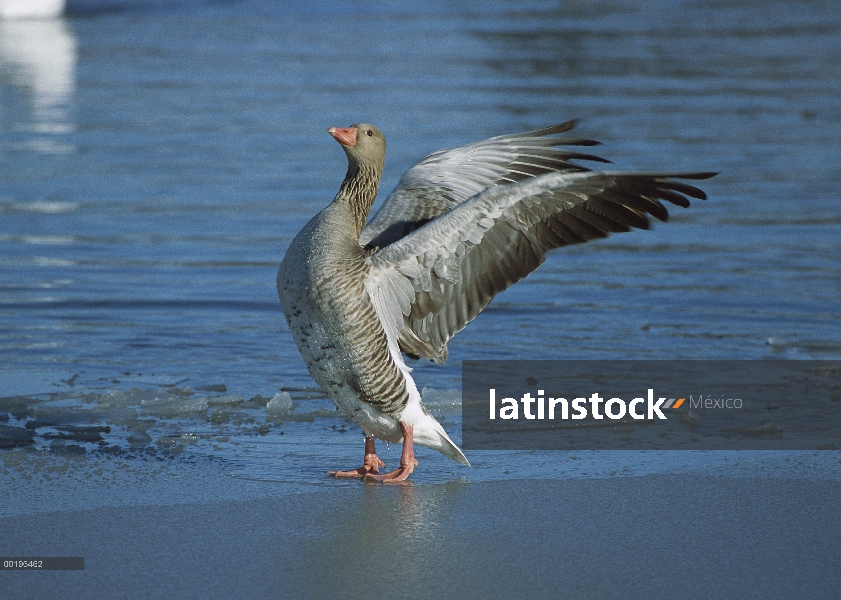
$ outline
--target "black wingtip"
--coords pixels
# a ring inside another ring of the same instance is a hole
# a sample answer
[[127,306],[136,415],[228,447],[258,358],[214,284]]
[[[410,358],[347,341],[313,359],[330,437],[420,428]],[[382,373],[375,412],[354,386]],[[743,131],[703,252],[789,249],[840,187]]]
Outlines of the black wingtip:
[[527,132],[520,135],[531,137],[540,137],[563,133],[573,129],[576,125],[577,121],[573,119],[568,121],[547,127]]
[[562,137],[560,138],[552,138],[552,146],[593,146],[602,145],[601,142],[594,140],[582,138],[568,138]]
[[612,164],[612,161],[601,157],[589,154],[579,153],[564,153],[564,158],[568,160],[585,160],[598,162],[608,164]]
[[663,186],[666,188],[679,194],[683,194],[690,197],[702,200],[706,200],[707,196],[704,191],[696,187],[674,181],[669,181]]
[[701,180],[709,179],[721,173],[719,172],[699,172],[697,173],[691,173],[670,175],[668,176],[671,178]]

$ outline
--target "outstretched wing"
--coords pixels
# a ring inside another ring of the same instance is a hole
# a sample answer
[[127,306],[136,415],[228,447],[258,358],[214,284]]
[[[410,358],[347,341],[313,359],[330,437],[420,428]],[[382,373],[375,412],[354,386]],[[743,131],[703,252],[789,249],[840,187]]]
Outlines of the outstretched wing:
[[554,248],[605,237],[610,233],[649,228],[648,214],[664,222],[669,216],[661,200],[683,207],[690,206],[686,196],[703,199],[707,196],[699,189],[672,179],[707,179],[716,173],[655,174],[615,172],[563,171],[534,177],[515,183],[490,187],[442,215],[371,255],[367,286],[386,328],[407,355],[428,358],[442,364],[447,358],[447,341],[480,313],[495,295],[535,270],[545,259],[546,252]]
[[589,170],[569,161],[579,159],[609,162],[598,157],[559,148],[555,146],[591,146],[599,143],[591,140],[554,137],[573,128],[574,120],[534,131],[494,137],[467,145],[435,152],[425,157],[404,174],[398,185],[361,233],[360,245],[382,247],[394,242],[492,185],[510,183],[553,171],[584,171]]

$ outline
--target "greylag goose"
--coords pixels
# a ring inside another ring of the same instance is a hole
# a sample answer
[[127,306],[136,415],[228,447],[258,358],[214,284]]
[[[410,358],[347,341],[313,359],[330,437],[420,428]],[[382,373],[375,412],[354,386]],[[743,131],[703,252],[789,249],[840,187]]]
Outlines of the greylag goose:
[[[314,380],[341,411],[361,427],[365,437],[364,466],[348,471],[330,471],[330,475],[396,482],[407,479],[416,465],[414,443],[435,449],[454,460],[469,466],[469,461],[425,407],[403,355],[445,363],[448,341],[488,305],[494,296],[536,269],[551,249],[605,237],[610,233],[649,228],[648,214],[662,221],[669,215],[660,200],[688,208],[687,196],[704,200],[703,191],[673,178],[704,180],[716,174],[706,172],[671,174],[589,170],[572,160],[608,161],[557,146],[592,146],[597,141],[557,136],[573,128],[573,121],[538,130],[501,136],[430,154],[408,170],[375,216],[366,224],[383,172],[386,142],[380,130],[369,124],[327,129],[348,155],[348,171],[333,201],[307,223],[292,241],[278,271],[277,284],[280,302],[295,341]],[[384,464],[376,454],[375,438],[403,445],[399,469],[381,474]]]

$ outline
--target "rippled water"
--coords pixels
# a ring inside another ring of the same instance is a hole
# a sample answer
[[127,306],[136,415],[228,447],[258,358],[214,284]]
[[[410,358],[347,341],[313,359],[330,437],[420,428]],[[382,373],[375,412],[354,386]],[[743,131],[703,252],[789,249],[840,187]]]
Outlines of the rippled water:
[[[331,413],[329,403],[304,390],[313,386],[284,323],[275,292],[275,271],[292,236],[335,194],[347,164],[326,127],[364,121],[377,123],[389,141],[383,197],[412,163],[432,150],[579,117],[578,134],[605,142],[596,150],[618,168],[721,171],[702,186],[710,196],[655,228],[556,252],[538,272],[499,297],[481,317],[451,342],[448,366],[416,365],[418,387],[458,389],[461,359],[673,358],[841,358],[841,205],[839,201],[841,118],[841,15],[831,2],[565,2],[553,7],[540,3],[439,3],[419,12],[413,4],[210,2],[70,0],[70,17],[54,21],[0,21],[0,366],[0,415],[17,427],[34,420],[35,447],[45,451],[64,429],[66,444],[99,453],[106,447],[133,453],[130,434],[149,432],[149,452],[219,455],[256,477],[293,476],[302,454],[342,458],[356,448],[356,431]],[[297,420],[267,421],[263,405],[283,388],[292,390]],[[101,442],[79,441],[65,426],[110,426]],[[206,400],[203,410],[179,411],[183,398]],[[439,463],[460,476],[460,467]]]

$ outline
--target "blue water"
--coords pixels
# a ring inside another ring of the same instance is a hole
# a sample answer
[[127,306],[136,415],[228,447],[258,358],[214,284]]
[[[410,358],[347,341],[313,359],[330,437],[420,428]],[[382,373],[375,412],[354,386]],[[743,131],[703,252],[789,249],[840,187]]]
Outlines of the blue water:
[[[432,150],[578,118],[577,134],[604,142],[596,151],[622,169],[721,172],[702,186],[710,196],[653,228],[555,252],[534,275],[498,297],[487,311],[451,342],[448,365],[416,364],[417,385],[457,396],[463,359],[662,359],[666,358],[841,359],[841,102],[841,15],[833,2],[698,2],[434,3],[419,11],[413,2],[380,4],[70,0],[68,17],[53,21],[0,21],[0,366],[0,417],[19,427],[34,419],[53,419],[35,431],[35,451],[47,453],[55,427],[68,423],[112,426],[102,445],[69,440],[92,457],[108,448],[137,453],[126,440],[133,431],[149,432],[148,453],[218,457],[246,477],[311,479],[362,451],[356,431],[319,398],[280,313],[274,284],[277,267],[293,234],[332,198],[345,172],[345,157],[325,129],[365,121],[384,130],[389,146],[381,199],[414,162]],[[517,456],[473,457],[474,471],[423,454],[447,477],[492,477],[523,463]],[[622,473],[628,459],[603,453],[587,471],[554,465],[551,476]],[[283,389],[291,393],[297,420],[267,421],[263,403]],[[657,469],[676,470],[708,461],[707,457],[651,458]],[[204,411],[179,408],[178,398],[207,399]],[[438,410],[457,432],[459,417],[444,404]],[[169,440],[183,432],[197,433],[197,443]]]

